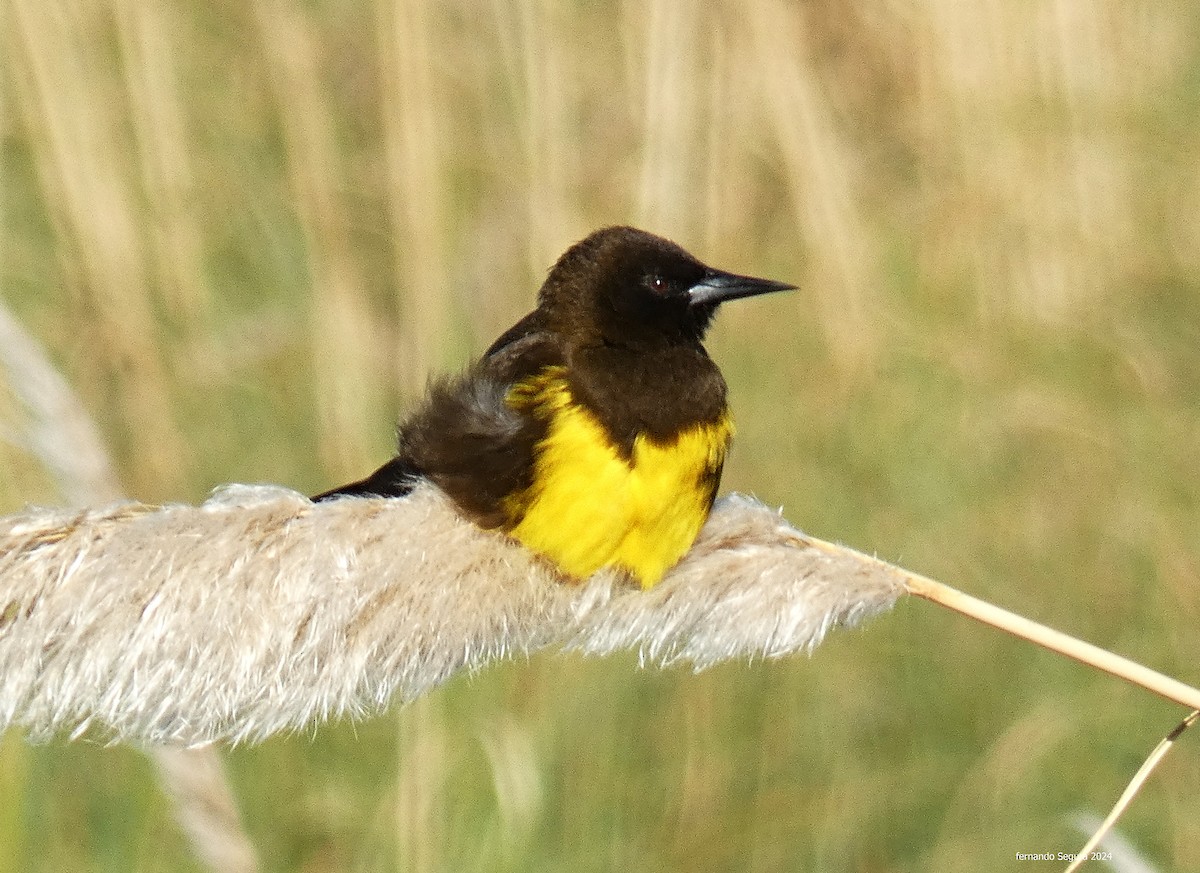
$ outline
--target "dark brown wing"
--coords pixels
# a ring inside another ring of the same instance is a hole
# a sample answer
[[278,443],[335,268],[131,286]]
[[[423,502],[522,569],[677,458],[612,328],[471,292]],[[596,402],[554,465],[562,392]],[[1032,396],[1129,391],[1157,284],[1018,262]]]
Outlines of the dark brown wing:
[[506,403],[511,385],[563,360],[557,338],[541,329],[536,311],[505,333],[473,367],[460,376],[433,384],[421,409],[400,427],[398,460],[431,481],[453,498],[461,510],[488,529],[517,523],[504,506],[505,498],[525,491],[532,484],[535,445],[545,437],[545,422],[516,411]]

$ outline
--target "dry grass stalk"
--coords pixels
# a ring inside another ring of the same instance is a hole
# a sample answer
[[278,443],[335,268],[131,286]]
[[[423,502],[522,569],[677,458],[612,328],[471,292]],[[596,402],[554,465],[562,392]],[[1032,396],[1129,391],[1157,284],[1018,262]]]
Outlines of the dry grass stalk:
[[278,106],[284,149],[299,222],[305,236],[312,279],[312,330],[315,394],[322,399],[322,416],[318,419],[320,452],[326,467],[344,477],[367,464],[371,455],[365,438],[375,410],[381,407],[382,388],[375,376],[379,359],[378,326],[372,316],[352,239],[350,212],[338,183],[345,175],[334,112],[322,87],[321,51],[309,10],[276,0],[258,0],[252,4]]
[[904,577],[909,592],[1088,665],[1130,682],[1190,708],[1200,708],[1200,690],[1104,649],[1018,615],[920,575],[898,570]]
[[186,749],[175,746],[157,746],[152,751],[152,757],[164,789],[171,798],[175,815],[193,850],[206,869],[223,873],[255,873],[259,868],[256,851],[242,827],[239,812],[223,765],[222,756],[212,747]]
[[[900,578],[907,592],[1088,665],[1151,691],[1169,700],[1194,709],[1200,708],[1200,690],[1114,653],[1041,624],[923,576],[858,553],[853,553],[865,562],[873,561]],[[852,552],[844,547],[810,538],[813,545],[836,556]]]
[[352,499],[315,505],[297,493],[276,487],[227,486],[201,507],[121,504],[94,511],[38,510],[0,521],[0,725],[22,724],[36,738],[64,731],[76,736],[94,725],[112,739],[195,744],[221,739],[254,740],[342,715],[357,715],[382,708],[394,695],[410,700],[465,668],[555,644],[597,655],[637,647],[647,662],[707,665],[730,658],[780,656],[815,647],[830,629],[888,609],[904,591],[893,569],[853,553],[822,550],[762,505],[736,496],[721,501],[692,552],[661,585],[644,594],[603,573],[581,586],[567,585],[522,547],[462,520],[444,496],[427,486],[406,500]]
[[645,44],[628,47],[639,54],[643,65],[641,119],[642,142],[636,213],[640,226],[661,228],[666,232],[686,238],[693,232],[699,217],[693,204],[697,144],[705,139],[700,121],[704,115],[696,110],[701,103],[699,88],[704,82],[696,73],[701,61],[698,6],[677,0],[655,0],[639,11],[645,15],[645,22],[636,22]]
[[181,89],[177,39],[178,12],[161,3],[143,3],[138,0],[112,0],[111,9],[120,45],[129,115],[137,148],[132,149],[150,211],[142,235],[149,240],[155,277],[170,305],[194,321],[211,314],[211,302],[204,276],[202,236],[192,205],[196,193],[184,95]]
[[114,396],[147,480],[163,486],[178,481],[184,452],[168,396],[168,375],[154,342],[158,335],[154,318],[144,239],[126,154],[130,151],[112,114],[104,109],[119,102],[112,83],[95,73],[105,40],[98,33],[95,17],[55,5],[17,0],[9,6],[11,24],[2,34],[14,88],[14,101],[28,136],[40,144],[35,151],[37,179],[63,251],[58,260],[68,283],[88,303],[87,316],[79,321],[82,334],[96,337],[94,368],[111,372],[117,384]]
[[[0,371],[24,407],[29,421],[23,423],[32,451],[55,477],[61,495],[74,504],[110,501],[120,496],[120,486],[110,457],[89,414],[64,379],[50,363],[44,351],[0,301]],[[254,873],[259,869],[255,849],[242,828],[234,797],[218,752],[211,748],[188,750],[163,745],[149,751],[163,787],[172,800],[173,811],[196,856],[211,870],[223,873]]]
[[874,255],[867,230],[855,205],[859,197],[860,176],[854,148],[839,129],[811,58],[807,55],[803,6],[788,8],[774,0],[762,0],[749,6],[750,49],[755,56],[773,58],[770,73],[763,76],[761,86],[766,98],[766,122],[770,124],[784,160],[789,183],[786,187],[794,213],[814,256],[802,284],[816,295],[820,324],[829,334],[829,347],[843,369],[852,371],[865,365],[875,353],[874,325],[868,314],[878,306],[871,298],[871,261]]
[[438,109],[448,97],[435,76],[436,32],[428,4],[414,0],[376,3],[378,63],[386,94],[394,96],[381,102],[380,114],[387,173],[386,204],[395,241],[394,285],[403,289],[399,327],[401,335],[396,374],[404,391],[417,396],[423,389],[430,373],[444,363],[443,338],[447,335],[451,292],[447,278],[447,204],[444,192],[448,184],[444,153],[447,144]]
[[20,427],[30,450],[53,477],[62,497],[73,505],[108,502],[120,498],[121,492],[112,465],[95,424],[68,384],[52,365],[39,345],[12,316],[7,307],[0,301],[0,370],[4,375],[4,381],[24,408],[27,417]]
[[1067,868],[1065,873],[1072,873],[1080,868],[1090,857],[1092,852],[1098,847],[1140,790],[1142,786],[1184,731],[1200,720],[1200,711],[1194,710],[1157,745],[1137,772],[1111,811]]

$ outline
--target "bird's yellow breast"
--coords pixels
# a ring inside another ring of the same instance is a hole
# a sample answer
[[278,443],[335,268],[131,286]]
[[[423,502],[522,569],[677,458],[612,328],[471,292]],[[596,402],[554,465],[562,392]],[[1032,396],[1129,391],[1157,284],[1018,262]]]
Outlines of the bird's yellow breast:
[[715,422],[696,424],[661,442],[639,434],[627,459],[621,454],[594,413],[574,402],[562,368],[552,368],[513,387],[507,400],[512,407],[543,418],[547,423],[547,435],[536,447],[533,484],[527,491],[509,496],[504,509],[513,521],[507,531],[528,548],[549,558],[564,572],[581,580],[604,567],[614,566],[625,570],[645,588],[655,585],[691,546],[707,517],[716,483],[734,428],[726,413]]

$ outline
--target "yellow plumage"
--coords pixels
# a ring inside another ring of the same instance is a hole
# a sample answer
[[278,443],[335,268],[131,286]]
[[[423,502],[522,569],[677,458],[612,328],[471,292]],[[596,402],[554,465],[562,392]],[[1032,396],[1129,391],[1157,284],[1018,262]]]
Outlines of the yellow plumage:
[[727,413],[715,422],[694,425],[664,443],[638,435],[628,460],[621,455],[594,414],[573,401],[563,368],[553,367],[511,388],[508,405],[546,419],[547,435],[537,448],[532,487],[506,499],[505,510],[517,522],[508,532],[528,548],[549,558],[569,575],[582,579],[604,567],[613,566],[626,570],[644,589],[655,585],[691,546],[707,517],[716,480],[734,430]]

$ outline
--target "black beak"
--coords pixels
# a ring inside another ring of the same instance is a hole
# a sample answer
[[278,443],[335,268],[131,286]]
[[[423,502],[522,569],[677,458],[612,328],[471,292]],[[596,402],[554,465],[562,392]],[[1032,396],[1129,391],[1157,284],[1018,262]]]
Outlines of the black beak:
[[710,269],[701,281],[689,288],[687,292],[690,306],[715,306],[720,303],[730,300],[787,290],[794,290],[797,286],[777,281],[738,275]]

